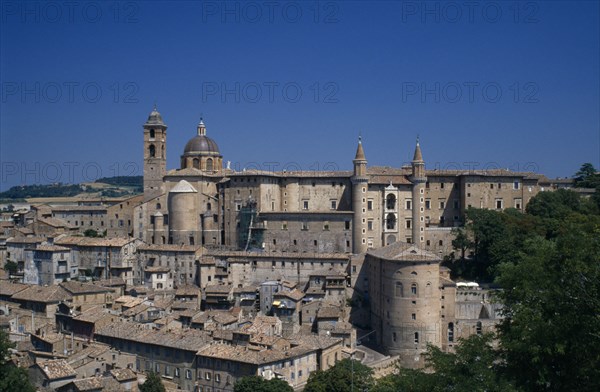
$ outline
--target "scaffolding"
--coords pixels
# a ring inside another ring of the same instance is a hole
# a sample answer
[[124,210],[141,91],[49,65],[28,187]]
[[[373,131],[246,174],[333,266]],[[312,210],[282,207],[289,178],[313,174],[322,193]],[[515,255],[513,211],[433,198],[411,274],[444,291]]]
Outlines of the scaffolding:
[[263,249],[264,225],[258,221],[258,215],[257,204],[255,200],[250,200],[239,210],[239,218],[240,226],[238,232],[238,248],[247,251],[253,249]]

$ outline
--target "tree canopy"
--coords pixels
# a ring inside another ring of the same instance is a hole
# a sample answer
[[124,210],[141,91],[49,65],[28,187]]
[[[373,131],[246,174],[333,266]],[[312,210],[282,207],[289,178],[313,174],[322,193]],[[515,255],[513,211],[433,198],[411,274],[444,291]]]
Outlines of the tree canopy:
[[167,392],[162,382],[160,375],[154,372],[148,373],[146,381],[141,385],[139,387],[140,392]]
[[374,384],[372,369],[355,360],[347,359],[343,359],[327,370],[323,371],[316,371],[311,373],[306,386],[303,392],[336,392],[349,391],[353,389],[357,391],[371,390]]
[[34,392],[36,390],[30,382],[26,370],[15,366],[8,361],[10,348],[14,348],[14,344],[10,342],[8,334],[4,329],[0,329],[0,392]]

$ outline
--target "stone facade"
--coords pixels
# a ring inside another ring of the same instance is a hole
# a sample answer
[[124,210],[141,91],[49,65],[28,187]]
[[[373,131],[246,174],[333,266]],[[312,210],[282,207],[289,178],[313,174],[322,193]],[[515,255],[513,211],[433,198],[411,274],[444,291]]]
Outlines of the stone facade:
[[[451,228],[463,224],[465,210],[469,207],[499,209],[513,208],[523,211],[528,201],[547,185],[551,190],[551,182],[543,176],[531,173],[502,170],[428,170],[418,141],[411,165],[398,168],[369,166],[363,145],[360,140],[353,162],[354,171],[281,172],[250,170],[237,171],[222,167],[222,156],[215,141],[207,136],[207,129],[203,122],[198,125],[197,134],[186,144],[179,169],[167,171],[165,167],[166,127],[155,108],[143,128],[144,142],[145,203],[137,207],[133,215],[133,234],[148,243],[163,244],[220,246],[233,250],[261,249],[268,251],[304,252],[359,253],[391,244],[397,241],[418,243],[424,249],[444,255],[450,252]],[[149,136],[154,128],[154,140]]]

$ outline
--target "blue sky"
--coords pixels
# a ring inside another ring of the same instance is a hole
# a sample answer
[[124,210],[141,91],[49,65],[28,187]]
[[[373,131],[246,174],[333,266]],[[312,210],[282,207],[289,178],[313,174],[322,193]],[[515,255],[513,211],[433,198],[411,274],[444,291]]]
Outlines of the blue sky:
[[360,131],[369,165],[398,166],[411,159],[415,140],[418,134],[428,168],[506,168],[537,171],[550,176],[571,176],[584,161],[600,167],[600,124],[599,3],[595,1],[483,2],[347,1],[343,2],[313,1],[231,2],[212,1],[22,2],[2,0],[1,36],[0,189],[39,182],[77,182],[110,175],[142,174],[142,126],[155,101],[168,127],[168,168],[176,168],[186,141],[194,136],[201,115],[225,158],[234,167],[322,169],[350,169]]

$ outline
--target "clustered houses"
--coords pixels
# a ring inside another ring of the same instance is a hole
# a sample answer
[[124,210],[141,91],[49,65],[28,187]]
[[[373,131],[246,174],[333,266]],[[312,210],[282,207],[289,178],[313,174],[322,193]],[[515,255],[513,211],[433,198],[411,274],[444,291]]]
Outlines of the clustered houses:
[[[459,338],[493,329],[502,308],[477,284],[451,281],[448,269],[439,266],[451,243],[450,229],[462,223],[466,207],[523,210],[531,196],[557,186],[544,176],[500,170],[427,170],[418,141],[411,162],[398,168],[369,167],[361,140],[353,159],[353,171],[275,172],[225,169],[217,143],[208,136],[202,120],[195,135],[185,146],[179,169],[166,171],[167,127],[155,108],[144,125],[144,194],[126,199],[56,206],[38,205],[14,216],[11,222],[1,221],[0,256],[17,264],[17,271],[0,284],[0,324],[20,346],[12,361],[28,369],[38,385],[62,390],[137,390],[137,378],[150,371],[158,373],[169,387],[198,392],[232,391],[237,379],[250,375],[281,378],[299,390],[314,370],[326,370],[342,359],[361,352],[356,343],[368,337],[384,353],[398,358],[405,367],[421,367],[428,342],[450,352]],[[88,237],[81,235],[91,229],[105,237]]]

